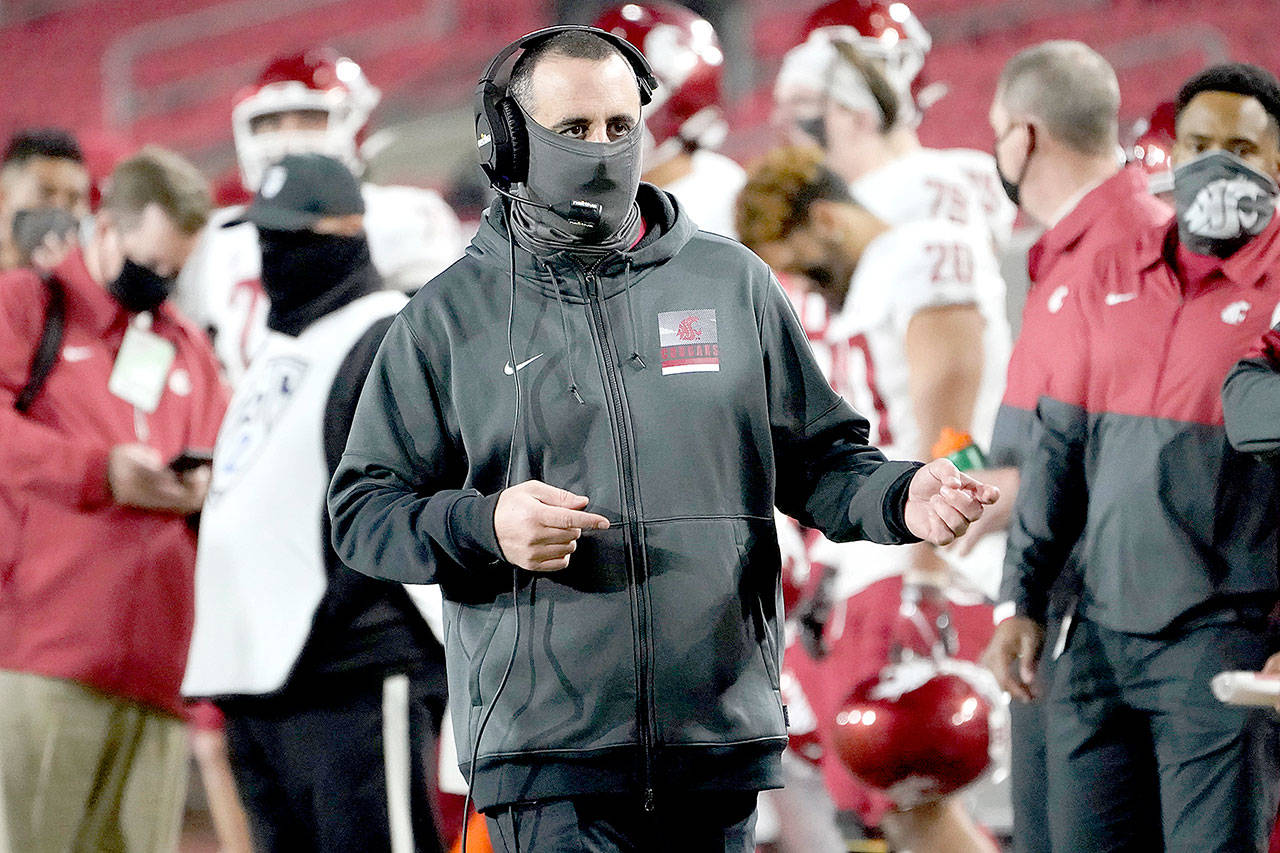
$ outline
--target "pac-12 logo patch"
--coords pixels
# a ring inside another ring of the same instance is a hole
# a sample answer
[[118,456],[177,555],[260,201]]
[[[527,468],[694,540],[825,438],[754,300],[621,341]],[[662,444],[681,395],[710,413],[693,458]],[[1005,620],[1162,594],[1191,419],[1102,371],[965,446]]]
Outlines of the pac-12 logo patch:
[[658,314],[658,319],[661,353],[661,371],[663,375],[697,372],[718,372],[720,355],[715,314],[714,309],[699,309],[684,311],[662,312]]

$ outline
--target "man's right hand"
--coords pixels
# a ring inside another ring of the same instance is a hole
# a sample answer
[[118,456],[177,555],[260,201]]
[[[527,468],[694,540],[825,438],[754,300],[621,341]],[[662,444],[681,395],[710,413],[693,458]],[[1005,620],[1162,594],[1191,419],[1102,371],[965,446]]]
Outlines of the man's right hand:
[[559,571],[567,567],[583,530],[603,530],[609,527],[609,520],[601,515],[581,511],[589,504],[589,498],[532,479],[501,491],[494,513],[494,527],[499,546],[506,561],[526,570],[541,572]]
[[158,450],[142,444],[123,444],[110,448],[108,459],[107,473],[108,485],[117,503],[141,509],[172,513],[186,516],[199,511],[207,494],[210,470],[206,465],[180,475],[169,468]]
[[1039,655],[1043,646],[1044,632],[1042,626],[1028,617],[1015,615],[1002,622],[996,627],[993,637],[981,658],[981,663],[991,671],[1002,689],[1021,701],[1030,702],[1035,698],[1036,690],[1034,683],[1037,671]]

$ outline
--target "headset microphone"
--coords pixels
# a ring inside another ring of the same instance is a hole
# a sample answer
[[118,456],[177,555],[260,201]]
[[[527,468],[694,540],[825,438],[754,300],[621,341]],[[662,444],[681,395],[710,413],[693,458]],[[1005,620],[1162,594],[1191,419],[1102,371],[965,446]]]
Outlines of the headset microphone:
[[595,227],[599,225],[603,210],[601,204],[580,200],[573,200],[567,203],[552,205],[545,204],[517,196],[497,186],[491,187],[500,195],[514,202],[551,211],[571,224],[584,227]]

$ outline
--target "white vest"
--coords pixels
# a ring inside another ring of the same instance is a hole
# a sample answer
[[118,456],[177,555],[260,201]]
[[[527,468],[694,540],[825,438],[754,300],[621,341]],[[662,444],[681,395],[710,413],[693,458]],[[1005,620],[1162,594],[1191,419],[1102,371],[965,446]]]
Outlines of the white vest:
[[[327,585],[322,519],[329,481],[323,441],[325,408],[339,369],[352,347],[376,320],[398,312],[407,299],[400,292],[380,291],[363,297],[313,323],[296,338],[272,331],[237,387],[216,441],[210,490],[202,515],[196,566],[196,614],[191,648],[182,691],[189,696],[256,695],[275,691],[283,685],[301,653]],[[438,587],[409,587],[421,609],[424,596],[437,598],[433,614],[439,614]]]

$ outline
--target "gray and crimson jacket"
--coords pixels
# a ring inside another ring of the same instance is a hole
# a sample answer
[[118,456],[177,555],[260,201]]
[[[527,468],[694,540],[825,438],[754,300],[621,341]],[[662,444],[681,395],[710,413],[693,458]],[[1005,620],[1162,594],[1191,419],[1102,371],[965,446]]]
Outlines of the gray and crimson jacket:
[[[330,494],[334,544],[347,564],[374,576],[411,583],[440,583],[445,601],[445,643],[458,752],[466,775],[478,726],[511,665],[479,747],[473,790],[478,806],[609,791],[665,796],[693,790],[755,790],[779,785],[778,758],[786,743],[785,712],[779,697],[780,564],[773,505],[840,540],[911,541],[901,511],[914,463],[889,462],[867,443],[867,424],[832,391],[813,360],[803,331],[767,266],[736,242],[696,230],[667,194],[643,184],[639,196],[648,231],[635,249],[610,254],[588,267],[561,253],[541,260],[516,247],[513,283],[508,239],[497,208],[492,208],[465,257],[422,289],[393,323],[370,372]],[[534,478],[590,497],[588,509],[611,519],[609,530],[585,532],[567,570],[534,575],[503,563],[493,528],[493,509],[509,475],[511,484]]]
[[[1145,171],[1139,166],[1125,167],[1086,193],[1068,213],[1041,235],[1028,251],[1027,266],[1031,284],[1024,304],[1020,332],[1014,343],[1007,369],[1005,391],[997,416],[988,456],[991,466],[1020,467],[1032,455],[1039,433],[1037,410],[1041,397],[1062,398],[1054,389],[1058,381],[1072,381],[1059,366],[1073,359],[1073,349],[1080,343],[1067,333],[1077,321],[1071,316],[1081,303],[1067,298],[1072,291],[1087,289],[1096,277],[1096,260],[1111,244],[1138,229],[1161,227],[1169,222],[1174,212],[1150,193]],[[1054,579],[1046,604],[1047,615],[1056,615],[1074,600],[1079,582],[1074,571],[1066,570]]]
[[1260,235],[1205,275],[1178,276],[1176,224],[1132,229],[1133,239],[1114,242],[1093,258],[1094,276],[1062,297],[1072,304],[1061,312],[1052,389],[1037,401],[1037,441],[1022,466],[1022,483],[1011,529],[1002,593],[1022,613],[1043,621],[1048,590],[1079,538],[1078,563],[1083,575],[1082,613],[1112,630],[1149,635],[1225,609],[1269,610],[1277,595],[1279,482],[1273,468],[1229,446],[1225,429],[1220,389],[1228,372],[1267,328],[1280,299],[1280,222],[1278,218]]

